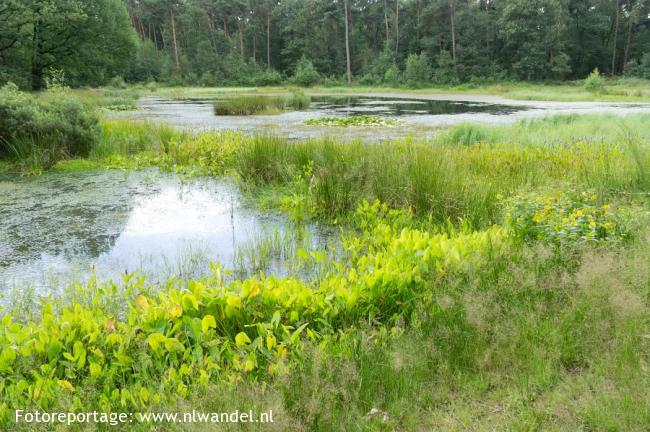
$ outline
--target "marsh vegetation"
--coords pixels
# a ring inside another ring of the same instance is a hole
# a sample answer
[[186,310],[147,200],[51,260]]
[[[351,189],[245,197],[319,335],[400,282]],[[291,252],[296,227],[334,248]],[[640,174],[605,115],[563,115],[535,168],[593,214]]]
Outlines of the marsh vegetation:
[[[644,430],[648,413],[635,401],[650,399],[643,364],[650,351],[644,337],[647,328],[650,248],[648,244],[650,152],[647,115],[569,115],[519,121],[512,125],[462,124],[445,128],[432,139],[409,138],[377,144],[328,138],[293,141],[278,137],[227,132],[183,132],[162,124],[110,118],[95,111],[105,100],[92,94],[61,117],[47,105],[71,94],[30,97],[5,88],[12,95],[5,110],[72,124],[69,130],[86,132],[81,152],[66,147],[47,160],[7,150],[4,155],[4,206],[17,205],[11,171],[69,174],[162,172],[174,182],[231,178],[244,201],[259,213],[274,213],[288,224],[262,231],[247,224],[245,239],[230,250],[227,262],[209,262],[207,249],[197,248],[170,263],[168,276],[148,276],[144,267],[106,278],[99,271],[48,296],[27,289],[3,303],[0,358],[2,421],[12,422],[13,407],[63,410],[75,405],[108,411],[181,410],[188,404],[206,410],[273,407],[277,429],[337,430],[361,426],[368,430],[461,428]],[[2,126],[6,143],[23,137],[17,122]],[[211,197],[195,204],[209,214]],[[150,226],[162,210],[155,208],[146,216]],[[57,140],[34,141],[47,150]],[[189,188],[183,198],[193,200]]]
[[232,97],[214,102],[214,111],[216,115],[244,116],[258,114],[277,114],[284,111],[291,110],[303,110],[309,107],[312,98],[301,93],[293,93],[289,95],[244,95]]
[[[650,427],[650,57],[650,0],[425,0],[409,1],[315,0],[247,1],[236,0],[1,0],[0,9],[0,430],[107,430],[108,424],[39,424],[16,420],[16,412],[99,413],[273,411],[274,423],[262,425],[265,430],[298,431],[506,430],[521,431],[647,431]],[[135,422],[109,426],[118,431],[213,429],[215,425]],[[227,430],[261,430],[260,423],[219,424]]]

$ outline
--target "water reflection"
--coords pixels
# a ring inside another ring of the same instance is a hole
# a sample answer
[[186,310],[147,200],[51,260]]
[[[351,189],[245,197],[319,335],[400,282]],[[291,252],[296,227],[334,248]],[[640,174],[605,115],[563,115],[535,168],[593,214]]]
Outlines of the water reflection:
[[48,173],[39,177],[27,178],[6,176],[0,179],[0,217],[3,221],[0,227],[0,285],[6,289],[16,286],[31,285],[40,290],[59,287],[74,279],[84,279],[94,270],[100,278],[118,278],[122,274],[137,271],[155,280],[171,276],[196,277],[208,271],[210,262],[218,261],[227,267],[233,267],[237,249],[266,232],[287,230],[288,223],[278,214],[264,214],[243,204],[237,186],[227,180],[197,179],[182,182],[178,177],[153,171],[125,173],[116,170],[77,173]]
[[347,115],[351,116],[365,115],[388,116],[395,117],[404,116],[458,114],[467,113],[485,113],[501,115],[510,114],[523,109],[523,107],[474,102],[443,100],[429,100],[352,96],[324,96],[320,97],[312,97],[311,111],[318,111],[333,115]]

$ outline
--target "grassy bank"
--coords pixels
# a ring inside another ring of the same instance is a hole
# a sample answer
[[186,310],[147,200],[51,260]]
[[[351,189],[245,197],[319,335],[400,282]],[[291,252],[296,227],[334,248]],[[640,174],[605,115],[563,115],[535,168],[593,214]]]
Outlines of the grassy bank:
[[[91,280],[25,315],[5,311],[0,336],[0,416],[13,428],[13,410],[183,411],[274,410],[275,424],[226,425],[238,430],[645,430],[650,419],[648,318],[650,314],[650,232],[648,228],[650,153],[646,117],[570,116],[497,127],[462,125],[450,128],[430,142],[406,140],[376,145],[319,140],[300,142],[230,133],[194,135],[147,123],[103,121],[101,137],[86,159],[60,162],[55,169],[159,167],[187,175],[234,175],[258,205],[280,208],[295,220],[316,219],[340,226],[341,246],[337,252],[297,249],[286,257],[298,268],[317,269],[306,276],[297,273],[282,279],[264,275],[226,283],[225,270],[217,266],[202,280],[172,280],[156,286],[135,275],[127,276],[121,289],[109,282]],[[115,430],[150,430],[152,425],[135,423]],[[184,430],[179,425],[167,424],[166,430]]]
[[[647,102],[650,95],[650,84],[649,80],[633,79],[604,79],[602,88],[596,91],[586,89],[583,81],[556,83],[540,83],[516,82],[464,84],[455,86],[428,87],[416,89],[400,87],[373,87],[357,85],[342,87],[313,87],[302,89],[305,93],[314,95],[336,93],[371,93],[375,94],[388,93],[398,93],[407,95],[446,94],[465,96],[479,95],[488,96],[499,96],[507,99],[522,100],[557,101],[571,102],[576,101],[641,102]],[[232,87],[217,88],[203,87],[162,87],[154,89],[154,93],[161,96],[181,99],[188,98],[220,97],[224,95],[239,94],[270,94],[291,92],[295,87],[277,87],[242,88]]]

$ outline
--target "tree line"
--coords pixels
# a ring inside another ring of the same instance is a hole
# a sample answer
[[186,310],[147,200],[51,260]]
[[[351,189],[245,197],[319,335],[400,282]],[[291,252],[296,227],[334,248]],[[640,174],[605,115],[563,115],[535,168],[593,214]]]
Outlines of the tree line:
[[289,79],[299,84],[358,82],[364,84],[450,84],[469,81],[526,80],[558,80],[582,78],[595,68],[608,75],[636,75],[650,78],[650,0],[0,0],[0,66],[0,82],[13,81],[22,87],[41,88],[51,74],[62,70],[71,85],[97,85],[119,76],[134,82],[159,81],[182,84],[219,85],[255,85],[276,84]]

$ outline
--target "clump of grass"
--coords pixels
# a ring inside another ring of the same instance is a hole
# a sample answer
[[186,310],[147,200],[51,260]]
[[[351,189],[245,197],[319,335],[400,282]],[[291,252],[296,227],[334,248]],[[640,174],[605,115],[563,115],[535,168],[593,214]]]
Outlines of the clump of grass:
[[312,100],[309,96],[299,93],[293,93],[290,95],[265,95],[237,96],[221,100],[214,103],[214,111],[216,115],[242,115],[267,114],[275,114],[289,110],[299,110],[308,108]]
[[304,124],[311,125],[335,126],[338,127],[363,126],[375,126],[390,127],[399,125],[403,123],[401,120],[363,115],[361,116],[335,117],[325,117],[306,120]]
[[131,120],[122,119],[118,120],[109,120],[101,122],[102,133],[99,141],[91,152],[90,157],[94,159],[99,159],[106,158],[110,156],[131,156],[137,153],[148,151],[158,153],[163,153],[168,149],[171,141],[183,135],[182,133],[175,131],[172,127],[162,124],[143,122],[139,122]]

